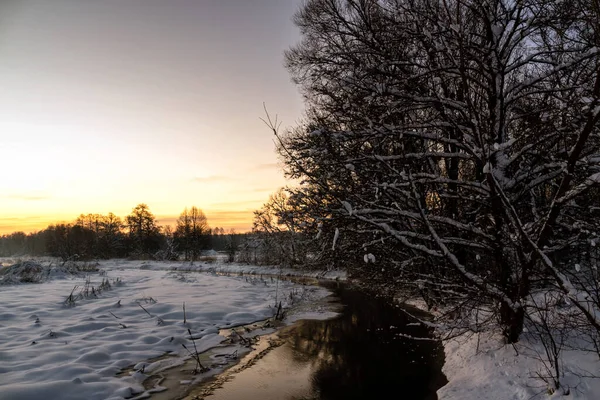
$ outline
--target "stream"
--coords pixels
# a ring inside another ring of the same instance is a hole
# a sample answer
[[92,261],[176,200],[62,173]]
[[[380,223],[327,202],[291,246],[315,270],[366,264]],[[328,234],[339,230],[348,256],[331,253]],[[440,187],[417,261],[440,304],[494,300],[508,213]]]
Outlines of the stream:
[[[443,348],[439,342],[430,339],[430,331],[406,314],[401,308],[340,283],[320,283],[333,291],[335,302],[341,304],[339,317],[328,320],[302,320],[276,334],[282,344],[275,347],[244,368],[237,371],[208,394],[190,393],[186,399],[234,400],[297,400],[320,399],[325,400],[387,398],[419,400],[430,400],[437,399],[436,391],[447,382],[441,370],[444,360]],[[424,313],[416,309],[402,306],[411,313],[426,317]],[[426,339],[422,340],[409,339],[404,335]]]

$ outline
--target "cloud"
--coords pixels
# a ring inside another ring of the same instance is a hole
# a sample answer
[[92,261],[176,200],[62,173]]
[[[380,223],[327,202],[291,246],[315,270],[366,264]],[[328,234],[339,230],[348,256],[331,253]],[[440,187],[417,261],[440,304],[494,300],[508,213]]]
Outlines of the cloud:
[[[234,211],[222,210],[204,210],[210,227],[214,228],[217,227],[222,227],[227,230],[234,228],[238,232],[247,232],[251,230],[253,218],[253,210]],[[157,216],[160,225],[171,225],[175,228],[177,217],[175,216],[162,215],[164,216]]]
[[254,167],[254,169],[259,170],[268,170],[279,169],[280,166],[279,163],[262,163],[264,164],[259,164]]
[[26,217],[0,217],[0,235],[12,233],[18,231],[23,231],[27,233],[33,232],[45,229],[49,223],[47,218],[38,216],[30,216]]
[[158,219],[158,224],[164,226],[170,225],[174,227],[176,226],[176,222],[178,218],[177,216],[156,216],[157,221]]
[[9,194],[5,196],[2,197],[15,200],[33,201],[46,200],[51,198],[52,196],[45,194],[20,194],[16,193],[18,194]]
[[277,188],[269,187],[258,187],[260,188],[255,188],[250,190],[249,192],[254,192],[252,193],[259,192],[261,193],[266,192],[273,193],[278,190]]
[[236,211],[228,211],[225,210],[221,211],[210,211],[206,213],[209,224],[213,227],[222,227],[226,229],[232,228],[239,232],[245,232],[251,230],[254,213],[253,215],[254,210]]
[[223,202],[211,203],[209,207],[213,207],[217,209],[236,208],[238,209],[242,207],[247,207],[245,208],[251,207],[255,204],[261,204],[267,201],[269,199],[263,198],[259,199],[248,200],[235,202]]
[[231,177],[219,175],[211,175],[213,176],[203,177],[196,177],[192,179],[193,182],[202,183],[224,182],[230,181],[232,181],[237,180]]

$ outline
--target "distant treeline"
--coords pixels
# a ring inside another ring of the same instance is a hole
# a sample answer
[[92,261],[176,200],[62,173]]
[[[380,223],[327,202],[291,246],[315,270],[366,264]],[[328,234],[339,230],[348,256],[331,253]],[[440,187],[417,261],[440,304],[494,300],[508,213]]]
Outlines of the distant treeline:
[[50,225],[45,229],[34,233],[15,232],[11,234],[0,236],[0,256],[32,255],[37,256],[54,256],[66,260],[102,259],[120,257],[172,260],[182,259],[187,260],[197,260],[203,251],[210,249],[217,251],[227,251],[232,260],[244,234],[238,234],[232,229],[226,232],[224,228],[211,228],[204,213],[197,207],[186,208],[180,215],[174,228],[170,226],[161,226],[146,204],[138,204],[126,218],[121,218],[112,213],[106,215],[96,214],[81,214],[73,223],[58,223]]

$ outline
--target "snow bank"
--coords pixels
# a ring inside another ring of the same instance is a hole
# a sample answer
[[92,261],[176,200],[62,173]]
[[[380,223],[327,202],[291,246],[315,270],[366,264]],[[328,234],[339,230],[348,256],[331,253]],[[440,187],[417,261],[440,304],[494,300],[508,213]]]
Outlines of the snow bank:
[[0,270],[0,284],[27,283],[31,282],[31,283],[43,281],[47,275],[47,266],[45,269],[41,264],[31,261],[24,261],[26,262],[21,262],[5,267]]
[[328,279],[346,280],[347,276],[346,272],[341,270],[310,270],[295,268],[280,268],[272,266],[258,266],[245,264],[216,262],[218,263],[206,263],[198,262],[194,263],[186,262],[172,262],[168,263],[158,262],[144,262],[140,267],[144,269],[161,270],[168,269],[173,271],[204,272],[231,274],[262,275],[276,275],[280,274],[288,277],[292,276]]
[[565,351],[563,355],[565,374],[561,381],[569,394],[565,396],[563,391],[552,392],[549,385],[538,377],[538,373],[546,375],[542,365],[538,358],[544,352],[539,343],[528,342],[526,337],[514,346],[503,344],[501,335],[481,334],[465,334],[457,338],[444,341],[444,346],[446,359],[442,370],[450,382],[437,391],[439,400],[472,400],[481,399],[492,400],[573,399],[600,399],[600,380],[583,377],[591,373],[600,374],[600,365],[597,355],[578,351]]
[[[442,370],[449,382],[437,391],[439,400],[509,400],[562,399],[600,399],[600,361],[597,354],[580,350],[572,350],[589,347],[589,343],[582,345],[577,337],[565,338],[562,348],[561,355],[563,375],[560,379],[562,388],[555,390],[552,381],[540,378],[549,376],[541,359],[546,359],[545,351],[538,337],[525,328],[518,343],[506,345],[501,334],[496,331],[477,334],[468,332],[451,339],[442,341],[445,353],[445,360]],[[412,298],[405,302],[426,312],[428,307],[422,299]],[[436,312],[428,311],[435,316]]]
[[27,261],[19,261],[0,269],[0,285],[26,283],[40,283],[50,279],[62,279],[74,276],[82,276],[88,273],[94,272],[98,272],[98,263],[91,263],[73,262],[58,264],[51,262],[29,260]]

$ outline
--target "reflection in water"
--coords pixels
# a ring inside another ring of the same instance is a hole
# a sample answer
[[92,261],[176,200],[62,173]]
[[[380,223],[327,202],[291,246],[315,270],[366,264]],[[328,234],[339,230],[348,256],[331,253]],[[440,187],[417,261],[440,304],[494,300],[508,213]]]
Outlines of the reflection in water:
[[335,292],[345,306],[341,317],[333,320],[325,321],[307,321],[301,325],[290,339],[292,348],[299,350],[293,354],[310,355],[315,361],[315,368],[312,378],[312,387],[317,399],[348,399],[381,398],[392,393],[397,394],[393,398],[420,399],[436,399],[435,391],[445,383],[445,379],[441,372],[441,366],[443,362],[443,351],[438,342],[412,340],[397,334],[409,335],[415,337],[428,337],[428,330],[419,324],[409,325],[412,321],[406,314],[384,302],[353,290],[349,290],[342,287]]
[[398,334],[420,337],[428,337],[427,329],[417,324],[398,309],[380,300],[342,286],[333,289],[344,308],[340,317],[326,321],[302,321],[289,334],[286,344],[272,351],[250,368],[240,373],[212,396],[211,400],[240,399],[319,399],[323,400],[385,398],[410,399],[437,399],[435,391],[447,382],[441,371],[443,352],[439,343],[432,341],[419,341],[408,339]]
[[222,388],[216,390],[212,395],[208,396],[205,400],[257,400],[308,399],[313,398],[310,379],[314,371],[314,365],[307,357],[301,361],[293,354],[294,350],[287,345],[283,345],[272,350],[263,358],[251,367],[235,374],[233,380],[226,382]]

